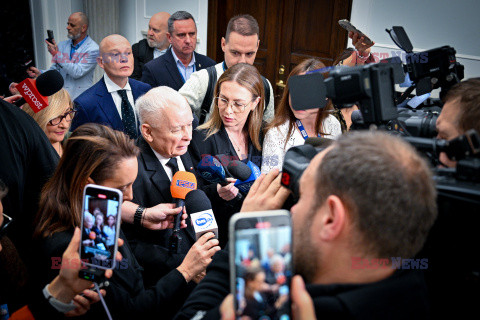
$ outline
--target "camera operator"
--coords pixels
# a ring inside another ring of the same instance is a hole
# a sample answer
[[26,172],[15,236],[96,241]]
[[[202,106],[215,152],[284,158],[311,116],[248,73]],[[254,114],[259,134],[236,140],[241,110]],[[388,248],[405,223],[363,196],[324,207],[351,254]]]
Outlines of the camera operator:
[[[436,123],[438,134],[437,138],[441,139],[450,140],[464,134],[467,130],[474,129],[480,133],[480,78],[472,78],[455,85],[448,91],[444,99],[444,105]],[[439,156],[439,160],[448,167],[455,167],[457,162],[450,160],[443,151]]]
[[[430,170],[425,162],[412,147],[399,138],[384,133],[364,131],[345,134],[328,148],[319,153],[311,162],[300,179],[300,200],[291,210],[293,222],[294,268],[307,282],[307,290],[314,300],[316,316],[320,318],[383,319],[387,314],[390,319],[428,318],[428,296],[423,274],[405,265],[421,248],[436,217],[436,193]],[[210,266],[204,279],[189,297],[177,319],[189,318],[196,314],[198,319],[219,318],[218,304],[228,293],[228,254],[220,251]],[[268,210],[280,208],[288,195],[280,184],[280,178],[275,168],[266,176],[261,176],[252,187],[242,207],[242,212]],[[402,261],[401,265],[393,264],[393,259]]]

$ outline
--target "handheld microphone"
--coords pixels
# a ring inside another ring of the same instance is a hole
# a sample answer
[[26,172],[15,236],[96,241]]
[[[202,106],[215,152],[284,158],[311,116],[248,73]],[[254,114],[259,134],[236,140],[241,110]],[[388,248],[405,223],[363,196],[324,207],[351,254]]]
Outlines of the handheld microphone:
[[244,181],[248,179],[251,175],[252,171],[248,165],[243,162],[239,160],[233,160],[228,164],[227,169],[234,178],[240,180]]
[[316,148],[326,148],[334,142],[334,140],[326,138],[320,137],[309,137],[305,140],[305,144],[307,144],[311,145]]
[[170,253],[178,253],[179,245],[182,239],[179,233],[180,229],[180,224],[183,213],[183,208],[185,205],[185,198],[188,193],[193,190],[197,189],[197,183],[195,175],[193,173],[184,171],[178,171],[173,176],[170,189],[173,200],[174,199],[177,206],[175,207],[181,207],[182,211],[176,215],[175,219],[173,232],[169,240],[169,249]]
[[201,190],[193,190],[188,193],[185,198],[185,206],[188,214],[190,215],[197,240],[204,234],[208,232],[213,232],[218,240],[218,228],[215,217],[212,210],[212,206],[210,201],[205,193]]
[[[248,166],[251,171],[251,173],[249,177],[245,180],[237,180],[234,185],[235,186],[239,189],[242,193],[247,194],[251,187],[255,181],[261,174],[261,172],[257,165],[250,161],[248,161],[246,165]],[[240,165],[237,166],[240,167]]]
[[21,106],[26,103],[30,106],[35,113],[36,113],[48,106],[48,99],[47,97],[52,95],[59,91],[64,86],[64,79],[58,71],[54,70],[50,70],[39,75],[37,79],[28,78],[19,83],[16,88],[23,97],[14,103],[17,106]]
[[218,159],[212,156],[207,154],[202,156],[202,159],[198,165],[197,170],[202,177],[207,181],[213,183],[218,183],[223,186],[230,184],[226,180],[227,172]]

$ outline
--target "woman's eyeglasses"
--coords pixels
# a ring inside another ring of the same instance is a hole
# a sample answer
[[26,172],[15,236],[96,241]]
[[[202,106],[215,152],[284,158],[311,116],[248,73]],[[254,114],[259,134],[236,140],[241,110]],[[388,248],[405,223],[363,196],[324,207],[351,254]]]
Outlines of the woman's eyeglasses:
[[246,109],[247,105],[254,101],[254,100],[251,101],[245,104],[237,101],[233,101],[229,102],[229,101],[223,98],[219,97],[216,97],[214,98],[219,108],[227,108],[230,103],[232,107],[232,111],[235,113],[241,113]]
[[71,122],[76,114],[77,112],[77,110],[75,109],[71,109],[71,110],[62,115],[50,120],[48,123],[53,126],[60,124],[63,120],[64,119],[66,119],[67,122]]
[[3,221],[2,225],[0,227],[0,240],[6,233],[8,225],[12,222],[13,219],[7,215],[3,213],[4,220]]

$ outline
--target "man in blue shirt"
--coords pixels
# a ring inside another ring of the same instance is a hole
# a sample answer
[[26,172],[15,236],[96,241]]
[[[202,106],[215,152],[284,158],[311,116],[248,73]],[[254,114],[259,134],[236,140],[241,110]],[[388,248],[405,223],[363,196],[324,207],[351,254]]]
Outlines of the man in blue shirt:
[[177,11],[171,15],[168,21],[168,29],[167,38],[171,46],[164,55],[151,61],[144,65],[141,81],[149,84],[153,87],[162,86],[169,86],[177,91],[187,81],[192,73],[210,66],[215,65],[215,61],[194,51],[196,47],[197,39],[197,29],[193,17],[190,13],[183,11]]
[[[67,36],[70,40],[62,41],[58,45],[54,39],[50,42],[46,40],[47,47],[49,52],[52,56],[52,65],[49,70],[55,69],[60,72],[64,79],[64,88],[70,93],[72,100],[74,99],[93,84],[94,71],[97,64],[96,62],[99,52],[99,48],[96,42],[91,39],[87,34],[89,24],[87,16],[81,12],[77,12],[70,15],[67,24]],[[34,67],[29,67],[31,68],[27,71],[30,77],[37,77],[42,71]]]

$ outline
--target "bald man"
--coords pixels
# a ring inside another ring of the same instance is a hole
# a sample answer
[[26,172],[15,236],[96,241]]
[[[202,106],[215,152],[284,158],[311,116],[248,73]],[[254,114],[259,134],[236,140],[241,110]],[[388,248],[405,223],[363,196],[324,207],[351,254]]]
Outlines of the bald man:
[[78,111],[74,119],[71,128],[71,132],[84,123],[98,123],[107,125],[116,130],[122,131],[135,140],[139,134],[138,119],[133,107],[137,98],[147,92],[151,87],[147,84],[129,78],[133,71],[133,59],[131,46],[127,39],[120,35],[114,34],[103,39],[100,44],[100,54],[97,60],[98,65],[105,71],[103,78],[73,101]]
[[[87,34],[89,23],[87,16],[81,12],[76,12],[70,15],[67,24],[67,36],[70,40],[62,41],[57,45],[56,41],[49,42],[46,40],[47,47],[49,52],[52,56],[52,65],[49,70],[55,69],[61,73],[64,79],[64,87],[69,93],[73,100],[93,84],[94,71],[96,66],[96,62],[99,52],[99,46]],[[35,78],[44,71],[31,66],[27,72],[29,76]]]
[[131,77],[137,80],[140,80],[142,76],[142,71],[144,64],[164,54],[167,50],[169,46],[169,42],[167,37],[168,27],[168,21],[170,14],[166,12],[158,12],[152,16],[149,22],[148,29],[147,38],[140,41],[132,46],[132,49],[135,63],[134,64],[134,71]]

